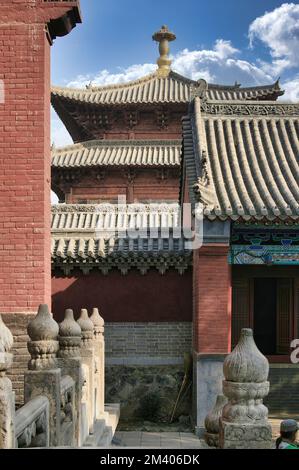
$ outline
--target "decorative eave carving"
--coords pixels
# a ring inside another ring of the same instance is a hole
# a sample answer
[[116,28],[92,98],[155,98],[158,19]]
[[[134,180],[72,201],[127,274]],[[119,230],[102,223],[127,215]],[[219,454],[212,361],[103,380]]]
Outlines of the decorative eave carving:
[[235,102],[237,103],[227,102],[224,103],[207,101],[201,103],[201,109],[202,113],[217,115],[246,116],[278,116],[282,117],[287,116],[291,116],[298,117],[299,113],[299,104],[292,104],[278,103],[276,102],[272,104],[261,104],[257,102]]
[[87,259],[81,260],[68,259],[60,260],[52,260],[52,270],[54,273],[57,268],[66,276],[70,276],[74,269],[79,269],[84,275],[88,275],[91,271],[96,270],[106,275],[113,270],[118,270],[124,275],[128,274],[128,272],[135,269],[145,276],[150,269],[155,269],[162,275],[172,269],[176,270],[182,276],[192,265],[192,252],[185,253],[187,254],[164,256],[162,255],[150,256],[145,253],[137,257],[135,256],[112,256],[102,260]]

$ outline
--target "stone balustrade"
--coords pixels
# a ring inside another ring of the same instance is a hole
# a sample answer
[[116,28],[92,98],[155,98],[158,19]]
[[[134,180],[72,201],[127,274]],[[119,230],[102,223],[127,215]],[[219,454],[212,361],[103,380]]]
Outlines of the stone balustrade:
[[[13,344],[13,337],[0,316],[0,448],[54,447],[58,446],[77,447],[92,445],[101,445],[101,434],[107,436],[107,428],[111,432],[109,413],[105,411],[104,400],[104,322],[99,313],[98,309],[94,309],[90,318],[86,309],[82,309],[79,319],[75,321],[72,309],[66,309],[64,321],[57,325],[46,305],[40,305],[37,315],[28,325],[28,350],[31,356],[24,379],[24,389],[25,405],[15,412],[14,395],[11,383],[6,374],[12,363],[11,349]],[[116,405],[114,417],[120,412]]]
[[7,371],[11,366],[13,357],[11,351],[13,344],[13,337],[11,333],[4,323],[0,314],[0,448],[8,449],[14,446],[14,409],[15,407],[13,391],[11,382],[6,375]]
[[74,418],[75,410],[75,383],[73,379],[69,376],[63,376],[61,380],[61,397],[60,404],[61,402],[60,417],[60,423],[61,431],[60,429],[61,436],[60,443],[65,446],[75,446],[75,416]]
[[31,400],[18,410],[16,411],[15,418],[15,448],[42,447],[49,447],[49,400],[42,395]]

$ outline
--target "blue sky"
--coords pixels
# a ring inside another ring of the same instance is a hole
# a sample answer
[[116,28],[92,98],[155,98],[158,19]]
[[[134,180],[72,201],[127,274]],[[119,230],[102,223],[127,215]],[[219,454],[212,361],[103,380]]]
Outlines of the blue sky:
[[[52,49],[52,83],[56,85],[82,87],[91,82],[96,85],[122,82],[137,78],[153,71],[158,56],[157,45],[151,39],[152,33],[165,23],[177,36],[177,40],[171,44],[171,53],[173,57],[173,69],[180,73],[193,79],[204,78],[210,82],[231,84],[237,81],[245,85],[254,85],[274,82],[280,75],[282,85],[286,90],[286,100],[299,100],[299,3],[270,0],[102,0],[81,0],[83,24],[78,26],[66,37],[57,39]],[[67,144],[72,141],[53,111],[52,118],[52,138],[56,146]]]

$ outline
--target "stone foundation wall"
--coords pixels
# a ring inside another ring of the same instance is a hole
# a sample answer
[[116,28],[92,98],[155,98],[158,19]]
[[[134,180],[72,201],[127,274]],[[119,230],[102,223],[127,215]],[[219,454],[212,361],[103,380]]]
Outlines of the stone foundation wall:
[[[192,322],[130,322],[114,323],[110,322],[105,324],[106,374],[105,386],[106,390],[106,402],[121,403],[120,419],[122,423],[142,420],[160,423],[168,423],[184,377],[184,353],[191,353],[192,345]],[[191,412],[191,396],[192,388],[190,382],[189,387],[185,392],[177,410],[176,417],[183,416],[187,419]],[[148,399],[152,404],[154,400],[160,409],[155,417],[144,402]],[[150,417],[145,417],[149,410]]]
[[146,366],[146,358],[163,358],[165,363],[166,358],[175,358],[182,359],[185,353],[191,353],[192,329],[192,322],[135,322],[111,323],[105,323],[106,359],[110,361],[110,365],[114,361],[120,364],[119,359],[123,359],[124,363],[134,360],[139,360],[143,357],[142,363]]
[[[169,423],[172,413],[184,376],[184,369],[183,364],[179,365],[168,364],[170,365],[143,366],[139,365],[125,366],[121,365],[107,366],[105,380],[106,402],[115,403],[120,403],[121,407],[120,416],[120,426],[133,421],[147,421],[159,423]],[[181,416],[188,420],[191,412],[191,397],[192,389],[191,384],[186,389],[180,402],[175,416],[177,420]],[[153,402],[156,402],[158,408],[156,416],[154,413],[155,407],[151,408]],[[148,399],[150,402],[150,409],[147,404]]]

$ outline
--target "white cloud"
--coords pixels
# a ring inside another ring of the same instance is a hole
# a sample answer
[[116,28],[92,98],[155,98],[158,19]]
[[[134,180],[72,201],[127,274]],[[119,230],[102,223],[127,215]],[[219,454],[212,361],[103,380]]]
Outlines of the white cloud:
[[58,204],[59,200],[56,194],[52,191],[51,192],[51,204]]
[[172,68],[183,75],[196,80],[202,77],[211,83],[233,84],[236,80],[244,85],[255,85],[264,83],[273,80],[272,76],[265,72],[257,66],[247,61],[236,58],[240,51],[233,47],[230,41],[225,41],[221,39],[217,40],[212,50],[200,50],[190,51],[187,49],[179,52],[174,58]]
[[89,75],[80,75],[66,85],[69,87],[76,88],[82,88],[91,83],[94,86],[110,85],[115,84],[122,83],[134,80],[151,73],[157,68],[154,64],[136,64],[124,69],[120,69],[119,73],[112,73],[105,69],[98,72],[95,76]]
[[62,123],[58,116],[52,108],[51,113],[51,142],[57,147],[66,146],[64,145],[72,144],[73,142],[68,132],[65,127]]
[[299,4],[291,3],[284,3],[279,7],[270,12],[266,12],[263,16],[256,18],[251,24],[249,28],[249,37],[251,46],[253,47],[255,40],[260,40],[269,48],[272,59],[271,63],[264,62],[260,62],[261,67],[268,73],[277,74],[288,68],[299,66]]
[[[272,80],[272,76],[257,66],[247,61],[235,58],[241,52],[234,47],[230,41],[219,39],[215,43],[213,49],[193,50],[185,49],[172,56],[172,69],[181,74],[195,80],[203,78],[209,82],[219,82],[227,84],[233,84],[236,80],[241,81],[244,85],[265,83]],[[144,76],[156,70],[156,64],[136,64],[120,70],[118,73],[112,73],[107,70],[103,70],[94,75],[80,75],[66,85],[69,87],[82,88],[91,83],[94,86],[122,83],[134,80]]]
[[284,96],[283,94],[282,100],[290,101],[295,102],[299,102],[299,73],[294,79],[286,81],[287,82],[282,83],[282,89],[286,90]]

